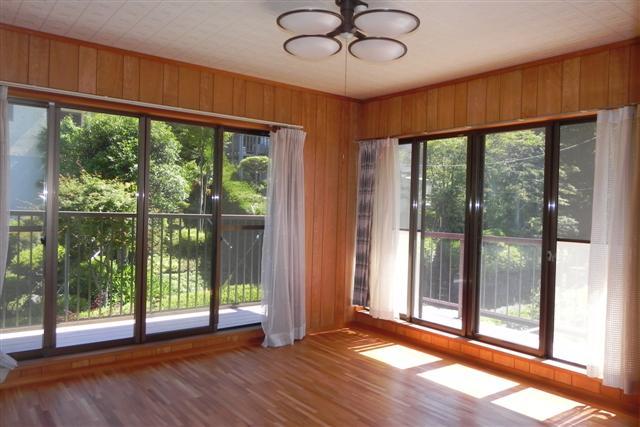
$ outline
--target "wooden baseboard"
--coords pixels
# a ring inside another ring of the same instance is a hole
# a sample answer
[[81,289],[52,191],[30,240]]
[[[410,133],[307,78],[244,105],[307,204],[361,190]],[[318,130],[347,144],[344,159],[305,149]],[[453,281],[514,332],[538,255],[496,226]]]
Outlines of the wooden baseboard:
[[640,410],[640,395],[624,394],[621,389],[604,386],[600,380],[588,377],[581,369],[564,364],[527,355],[421,326],[403,321],[374,319],[367,313],[356,311],[352,327],[369,329],[395,338],[399,338],[422,347],[431,348],[437,351],[509,374],[524,377],[547,385],[567,394],[583,397],[592,401],[637,415]]
[[22,385],[40,383],[81,375],[101,370],[111,369],[124,366],[128,367],[159,362],[182,357],[227,350],[243,346],[254,346],[259,345],[264,336],[260,327],[251,327],[235,330],[187,337],[138,345],[134,345],[77,354],[37,359],[20,362],[17,368],[11,371],[5,382],[0,385],[0,390]]

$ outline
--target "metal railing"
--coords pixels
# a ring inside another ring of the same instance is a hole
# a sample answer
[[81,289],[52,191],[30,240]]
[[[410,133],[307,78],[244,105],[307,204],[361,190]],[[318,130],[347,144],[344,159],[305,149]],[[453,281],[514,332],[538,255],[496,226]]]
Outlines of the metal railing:
[[[135,260],[136,214],[117,212],[84,212],[60,211],[59,215],[58,234],[57,312],[58,322],[132,315],[134,307],[136,264]],[[147,273],[147,313],[155,313],[209,307],[210,292],[213,278],[213,223],[211,215],[191,214],[149,213]],[[44,211],[11,211],[9,262],[5,287],[1,300],[0,328],[11,328],[42,324],[42,311],[44,252],[41,240],[44,228]],[[222,215],[220,267],[221,275],[220,306],[258,303],[261,299],[260,272],[264,217],[249,215]]]
[[[538,327],[539,313],[540,266],[542,240],[538,238],[528,238],[486,235],[482,237],[479,294],[480,315],[489,318],[523,327]],[[421,317],[424,305],[457,311],[461,318],[462,278],[464,254],[464,233],[432,232],[423,231],[421,235],[422,249],[419,254],[419,291],[422,304],[418,308]]]

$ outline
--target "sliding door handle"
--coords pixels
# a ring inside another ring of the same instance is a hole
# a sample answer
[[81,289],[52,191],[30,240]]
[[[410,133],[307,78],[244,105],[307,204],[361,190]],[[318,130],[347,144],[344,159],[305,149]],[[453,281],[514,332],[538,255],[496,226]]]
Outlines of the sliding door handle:
[[547,250],[546,254],[546,258],[548,262],[555,262],[555,255],[553,251],[549,250]]

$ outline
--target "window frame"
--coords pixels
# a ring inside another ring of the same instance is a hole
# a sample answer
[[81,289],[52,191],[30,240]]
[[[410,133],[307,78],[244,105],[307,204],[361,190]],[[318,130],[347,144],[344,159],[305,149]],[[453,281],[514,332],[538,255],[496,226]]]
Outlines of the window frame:
[[[22,95],[7,97],[10,104],[45,108],[47,112],[47,162],[46,181],[47,193],[44,234],[46,240],[43,278],[44,282],[43,323],[43,340],[41,348],[10,353],[17,360],[22,360],[71,354],[184,337],[218,332],[218,313],[220,302],[220,279],[221,273],[220,252],[220,238],[222,231],[222,189],[224,132],[232,132],[264,136],[271,136],[268,130],[238,127],[201,121],[194,118],[175,117],[152,111],[137,111],[85,104],[71,100],[55,101],[55,97],[32,98]],[[136,255],[134,331],[133,337],[60,347],[56,347],[56,333],[57,323],[56,314],[57,264],[58,202],[59,156],[60,142],[59,125],[63,109],[94,113],[100,113],[138,118],[139,122],[138,164],[139,170],[137,186],[138,192],[136,211]],[[213,229],[212,244],[213,256],[209,322],[208,326],[149,334],[146,333],[146,281],[148,249],[148,198],[149,152],[151,144],[150,133],[152,120],[206,127],[213,130],[214,164],[214,192],[212,196],[212,216],[215,222]],[[256,323],[221,329],[225,331],[259,325]]]
[[[556,360],[579,367],[585,366],[553,357],[556,257],[557,241],[573,241],[590,244],[590,241],[557,238],[559,180],[560,130],[563,126],[597,121],[595,114],[589,114],[581,117],[540,121],[482,128],[459,132],[450,132],[399,139],[399,144],[412,144],[412,160],[409,253],[409,270],[406,313],[401,315],[401,319],[412,323],[538,357]],[[531,129],[545,128],[544,183],[542,213],[542,233],[539,344],[537,349],[479,333],[479,266],[481,243],[483,200],[484,153],[486,135],[496,133]],[[416,287],[416,253],[417,217],[420,207],[418,198],[419,166],[422,159],[417,159],[420,151],[428,142],[453,137],[467,137],[467,169],[464,254],[462,278],[462,323],[460,329],[414,317],[413,308]]]

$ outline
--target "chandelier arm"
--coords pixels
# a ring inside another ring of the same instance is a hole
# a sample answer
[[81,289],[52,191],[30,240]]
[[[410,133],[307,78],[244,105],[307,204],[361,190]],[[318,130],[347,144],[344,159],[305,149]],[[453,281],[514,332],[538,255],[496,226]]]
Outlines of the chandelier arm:
[[367,36],[359,31],[356,30],[354,33],[354,36],[359,39],[362,39],[367,37]]

